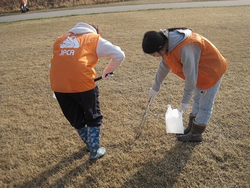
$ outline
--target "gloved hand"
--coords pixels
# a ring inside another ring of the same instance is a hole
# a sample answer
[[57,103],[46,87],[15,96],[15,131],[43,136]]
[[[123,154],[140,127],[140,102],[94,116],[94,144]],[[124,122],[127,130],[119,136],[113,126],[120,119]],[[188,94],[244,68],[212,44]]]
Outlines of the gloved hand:
[[155,98],[158,93],[158,92],[154,90],[151,88],[150,87],[149,94],[150,99],[151,98]]
[[103,73],[102,76],[103,79],[108,79],[113,77],[113,72],[109,73]]
[[112,75],[115,70],[117,69],[120,64],[121,63],[114,62],[116,61],[111,60],[107,66],[104,70],[102,74],[102,78],[105,79],[112,77],[114,75]]
[[179,110],[181,112],[183,112],[189,109],[190,105],[189,104],[181,103]]

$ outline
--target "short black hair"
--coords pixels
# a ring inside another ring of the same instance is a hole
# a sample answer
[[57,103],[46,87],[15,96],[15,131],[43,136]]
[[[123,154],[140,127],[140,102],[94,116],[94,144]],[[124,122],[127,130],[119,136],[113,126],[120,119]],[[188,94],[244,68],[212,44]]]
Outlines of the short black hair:
[[149,31],[144,34],[144,35],[142,43],[142,48],[144,52],[145,53],[150,54],[155,52],[159,52],[161,48],[162,48],[165,43],[165,42],[167,39],[162,32],[150,31]]

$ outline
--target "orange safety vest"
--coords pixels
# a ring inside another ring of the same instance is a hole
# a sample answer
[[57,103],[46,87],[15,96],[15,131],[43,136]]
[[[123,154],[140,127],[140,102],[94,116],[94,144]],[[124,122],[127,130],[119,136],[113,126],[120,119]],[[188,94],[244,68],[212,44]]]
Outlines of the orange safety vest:
[[94,80],[96,77],[96,73],[94,67],[97,63],[99,59],[96,53],[97,44],[98,42],[99,36],[98,34],[90,33],[78,35],[71,33],[67,33],[57,38],[53,48],[53,57],[51,60],[51,66],[50,75],[51,89],[56,92],[67,93],[74,93],[87,91],[92,89],[96,87]]
[[188,37],[183,41],[179,44],[169,53],[164,54],[164,60],[172,71],[175,74],[183,79],[185,79],[185,77],[182,70],[183,66],[181,62],[181,51],[183,47],[191,43],[199,43],[201,46],[201,53],[198,68],[198,77],[196,87],[204,89],[208,89],[212,87],[219,81],[222,76],[226,71],[228,65],[226,60],[220,53],[216,47],[209,41],[205,38],[198,34],[194,33],[192,33],[192,35]]

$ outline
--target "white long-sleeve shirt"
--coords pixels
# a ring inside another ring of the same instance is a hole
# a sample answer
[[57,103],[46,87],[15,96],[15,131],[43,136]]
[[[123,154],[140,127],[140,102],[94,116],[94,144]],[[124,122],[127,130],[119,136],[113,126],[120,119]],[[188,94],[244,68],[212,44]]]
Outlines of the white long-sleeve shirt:
[[[108,64],[104,70],[102,75],[104,76],[108,73],[113,72],[117,67],[121,65],[125,58],[125,54],[121,49],[121,48],[113,44],[107,40],[101,37],[100,36],[97,45],[96,51],[98,58],[105,57],[107,57],[111,59]],[[80,22],[73,27],[73,28],[68,31],[75,34],[80,34],[93,33],[97,34],[97,33],[96,29],[92,26],[88,24]]]
[[104,70],[103,72],[103,76],[107,74],[108,73],[113,72],[117,67],[121,65],[125,58],[125,54],[120,48],[120,47],[114,45],[110,42],[106,40],[101,37],[100,36],[98,42],[97,47],[97,51],[98,58],[105,57],[107,57],[111,59],[107,66]]

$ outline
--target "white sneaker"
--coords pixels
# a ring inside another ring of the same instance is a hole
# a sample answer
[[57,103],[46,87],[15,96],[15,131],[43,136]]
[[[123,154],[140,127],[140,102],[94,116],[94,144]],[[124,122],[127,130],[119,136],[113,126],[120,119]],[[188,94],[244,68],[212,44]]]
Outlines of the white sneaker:
[[90,160],[93,160],[98,159],[104,156],[106,152],[106,149],[104,147],[100,147],[97,151],[96,155],[94,156],[90,156]]

